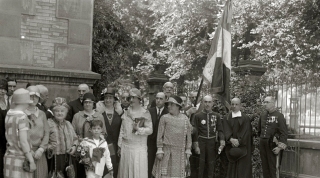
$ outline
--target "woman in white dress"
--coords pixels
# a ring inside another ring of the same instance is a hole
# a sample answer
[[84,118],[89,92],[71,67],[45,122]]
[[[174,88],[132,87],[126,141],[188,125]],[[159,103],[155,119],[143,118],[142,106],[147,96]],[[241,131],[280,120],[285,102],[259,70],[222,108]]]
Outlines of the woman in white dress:
[[152,126],[151,116],[148,110],[144,109],[140,104],[141,100],[141,93],[138,89],[134,88],[129,91],[131,101],[131,105],[128,110],[123,113],[122,117],[122,121],[118,143],[119,148],[117,152],[121,155],[118,176],[118,178],[148,178],[148,170],[147,147],[147,139],[148,135],[152,134],[153,129]]

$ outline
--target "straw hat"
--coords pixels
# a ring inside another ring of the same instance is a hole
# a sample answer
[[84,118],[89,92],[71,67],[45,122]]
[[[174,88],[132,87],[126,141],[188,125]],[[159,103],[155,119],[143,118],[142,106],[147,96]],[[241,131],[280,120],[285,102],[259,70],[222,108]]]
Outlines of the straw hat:
[[30,99],[30,95],[28,90],[21,88],[20,88],[15,91],[14,92],[12,98],[12,103],[17,104],[29,104],[34,102],[31,100]]

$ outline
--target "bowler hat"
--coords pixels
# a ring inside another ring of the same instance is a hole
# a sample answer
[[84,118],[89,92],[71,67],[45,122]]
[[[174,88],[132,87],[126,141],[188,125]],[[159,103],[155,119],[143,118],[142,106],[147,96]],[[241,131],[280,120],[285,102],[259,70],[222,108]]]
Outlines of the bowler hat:
[[106,95],[110,95],[114,97],[115,100],[119,100],[118,99],[116,96],[116,92],[114,88],[113,88],[110,87],[106,88],[103,90],[102,91],[100,100],[104,100],[104,99]]
[[35,95],[39,97],[40,99],[41,95],[40,97],[40,91],[38,87],[36,86],[30,86],[26,89],[28,90],[30,95]]
[[14,92],[12,98],[12,103],[17,104],[29,104],[34,102],[31,100],[30,99],[30,95],[28,90],[21,88],[20,88],[15,91]]
[[240,147],[227,147],[226,149],[228,160],[231,162],[235,162],[239,160],[241,158],[247,155],[247,150],[246,146],[242,146]]
[[172,96],[165,102],[169,103],[173,103],[182,107],[182,101],[181,97],[175,95],[173,96]]

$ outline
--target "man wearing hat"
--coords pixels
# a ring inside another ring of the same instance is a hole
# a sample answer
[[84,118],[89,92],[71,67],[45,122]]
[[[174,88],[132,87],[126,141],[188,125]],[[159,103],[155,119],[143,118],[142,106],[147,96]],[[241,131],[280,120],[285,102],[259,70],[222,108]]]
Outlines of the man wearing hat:
[[198,142],[200,150],[199,170],[198,177],[202,178],[204,174],[204,168],[206,167],[208,174],[207,174],[209,178],[213,178],[215,161],[218,153],[214,151],[215,149],[216,140],[220,139],[220,145],[219,150],[222,150],[224,148],[225,144],[223,129],[219,114],[212,111],[213,103],[214,105],[213,99],[210,95],[206,95],[203,100],[204,109],[200,112],[195,115],[194,122],[195,126],[194,126],[197,131],[198,137]]
[[66,120],[69,120],[67,121],[72,122],[73,116],[80,111],[82,111],[84,110],[82,102],[84,94],[89,92],[89,86],[86,84],[81,84],[78,86],[78,90],[79,98],[68,103],[70,109],[67,116]]
[[225,139],[226,139],[226,154],[229,161],[228,169],[227,174],[227,178],[237,178],[242,177],[251,178],[252,176],[251,154],[252,148],[252,129],[251,122],[248,116],[247,116],[240,111],[241,106],[241,102],[239,98],[233,98],[231,101],[231,111],[224,119],[223,123]]
[[263,100],[263,105],[266,111],[261,113],[258,125],[258,134],[260,137],[260,142],[259,147],[260,151],[260,155],[262,163],[263,176],[270,178],[276,178],[279,173],[279,165],[277,165],[281,160],[281,153],[287,146],[287,141],[288,133],[285,119],[282,113],[278,112],[275,104],[275,100],[272,96],[268,96]]
[[159,123],[161,116],[168,113],[168,109],[165,106],[165,104],[166,100],[165,95],[163,92],[159,92],[156,96],[156,107],[149,108],[149,113],[150,111],[153,127],[153,132],[152,134],[148,136],[147,144],[148,148],[148,177],[151,178],[152,174],[152,170],[156,155],[157,149],[157,136]]

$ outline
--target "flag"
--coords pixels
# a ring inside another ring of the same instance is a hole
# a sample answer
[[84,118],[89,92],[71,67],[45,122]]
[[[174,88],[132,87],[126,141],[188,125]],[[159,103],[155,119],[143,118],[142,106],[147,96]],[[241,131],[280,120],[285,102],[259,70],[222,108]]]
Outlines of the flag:
[[232,4],[231,0],[228,0],[224,7],[223,13],[217,28],[214,35],[210,50],[208,56],[206,64],[203,71],[203,78],[211,84],[212,92],[220,95],[222,100],[226,107],[230,108],[230,93],[229,88],[230,82],[231,60],[231,32],[232,10]]

